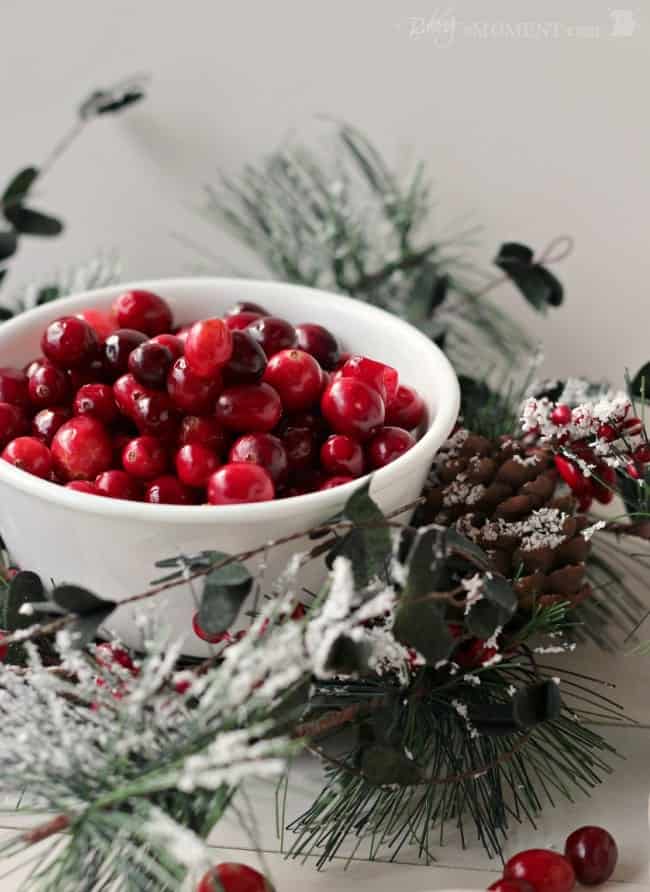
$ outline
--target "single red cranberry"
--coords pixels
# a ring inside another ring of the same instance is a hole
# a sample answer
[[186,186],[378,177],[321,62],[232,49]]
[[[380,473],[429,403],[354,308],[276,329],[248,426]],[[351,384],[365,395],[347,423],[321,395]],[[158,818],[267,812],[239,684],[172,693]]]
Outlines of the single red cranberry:
[[167,392],[156,391],[151,393],[140,395],[134,399],[131,417],[141,433],[155,436],[167,443],[177,438],[180,424],[180,414]]
[[165,386],[168,373],[174,361],[173,355],[169,348],[153,341],[146,341],[134,349],[130,354],[128,360],[128,368],[139,383],[152,388],[159,388]]
[[52,468],[52,456],[50,450],[41,440],[34,437],[24,436],[12,440],[3,450],[1,458],[18,468],[26,472],[41,478],[49,478]]
[[229,441],[229,436],[221,425],[211,416],[203,416],[187,415],[182,418],[178,438],[178,445],[182,446],[192,443],[198,443],[212,450],[219,456],[223,456]]
[[343,475],[337,475],[325,479],[318,488],[321,491],[328,490],[354,481],[355,478]]
[[74,398],[73,407],[75,415],[91,415],[107,425],[112,423],[118,418],[118,410],[115,400],[113,389],[109,384],[85,384],[78,391]]
[[193,616],[192,623],[193,631],[200,639],[209,643],[216,644],[230,641],[232,637],[228,631],[217,633],[210,633],[203,629],[200,624],[198,612],[195,612]]
[[244,864],[226,862],[218,865],[206,873],[200,881],[197,892],[274,892],[273,886],[263,875],[256,870]]
[[278,428],[279,436],[292,428],[307,428],[312,434],[319,447],[330,435],[331,431],[326,421],[322,416],[319,411],[301,411],[284,416]]
[[198,376],[204,378],[211,378],[231,357],[233,348],[231,331],[219,317],[199,321],[193,324],[187,337],[185,345],[185,355],[189,368]]
[[260,318],[262,314],[250,311],[243,311],[233,315],[226,316],[224,320],[225,324],[231,331],[242,330],[246,328],[250,323]]
[[223,314],[228,317],[235,316],[239,314],[248,312],[255,313],[259,316],[267,316],[269,315],[268,311],[257,303],[244,301],[239,301],[234,304]]
[[269,432],[276,426],[280,419],[282,412],[282,407],[280,399],[275,389],[265,383],[257,385],[244,385],[225,389],[217,399],[216,410],[216,420],[230,430],[245,432]]
[[67,370],[67,374],[71,392],[74,393],[82,386],[87,383],[99,383],[112,382],[113,377],[105,365],[102,353],[100,347],[100,353],[93,359],[87,363]]
[[318,458],[319,446],[312,428],[289,425],[281,431],[280,438],[286,453],[289,468],[293,471],[311,468],[316,464]]
[[29,432],[29,422],[22,408],[7,402],[0,402],[0,449],[12,440],[25,435]]
[[383,467],[399,458],[416,444],[416,439],[407,431],[398,427],[387,426],[379,429],[368,443],[366,450],[369,466],[374,469]]
[[236,440],[230,450],[228,459],[230,463],[252,462],[261,466],[267,471],[276,487],[281,485],[286,481],[288,474],[288,461],[286,452],[281,440],[277,437],[267,433],[253,433],[243,435]]
[[118,329],[106,338],[103,347],[103,360],[105,368],[112,378],[116,378],[127,372],[131,352],[147,341],[146,335],[139,331],[131,329]]
[[108,470],[98,475],[95,481],[95,487],[99,495],[117,499],[137,501],[142,498],[142,486],[139,480],[122,470]]
[[304,351],[297,349],[289,349],[277,352],[269,361],[264,374],[264,381],[272,386],[278,393],[285,411],[296,411],[306,409],[318,402],[322,389],[322,370],[314,357]]
[[117,321],[113,313],[109,311],[104,311],[94,308],[89,308],[76,314],[78,318],[82,319],[90,325],[94,329],[99,341],[103,341],[118,328]]
[[599,426],[597,433],[597,438],[608,442],[612,442],[620,437],[620,433],[618,429],[609,423],[604,423]]
[[65,488],[78,492],[95,496],[103,494],[98,489],[94,482],[78,480],[76,481],[71,481],[65,484]]
[[517,854],[508,861],[505,866],[503,876],[507,880],[523,880],[530,883],[537,892],[571,892],[575,885],[575,874],[571,865],[563,856],[549,850],[537,849],[530,849]]
[[145,387],[138,383],[132,374],[128,373],[120,377],[113,385],[113,392],[115,401],[121,413],[128,417],[132,417],[135,411],[135,405],[137,400],[144,396],[151,396],[158,392]]
[[488,887],[488,892],[535,892],[534,887],[529,883],[523,880],[509,880],[499,879]]
[[167,302],[154,293],[142,290],[134,290],[123,293],[114,301],[113,310],[121,328],[133,329],[143,332],[150,337],[168,332],[172,329],[172,315],[171,310]]
[[175,459],[176,471],[181,482],[190,487],[199,488],[205,487],[210,476],[220,465],[219,459],[215,453],[204,446],[197,443],[182,446],[176,454]]
[[409,430],[419,427],[425,419],[426,409],[424,402],[415,389],[405,385],[400,385],[393,400],[386,407],[386,424],[399,427]]
[[28,378],[24,372],[16,368],[6,367],[0,368],[0,402],[4,402],[23,407],[25,408],[29,406]]
[[268,359],[281,350],[293,348],[297,345],[297,336],[295,328],[286,320],[273,316],[264,316],[250,324],[246,330],[261,346]]
[[28,381],[29,394],[32,405],[39,408],[44,408],[66,403],[69,396],[69,381],[65,371],[45,359],[36,365],[32,364]]
[[336,337],[327,329],[321,325],[309,323],[297,325],[296,330],[298,341],[298,346],[316,359],[322,368],[329,370],[334,369],[339,361],[340,355],[340,348]]
[[643,464],[650,463],[650,444],[645,443],[637,447],[633,453],[633,457],[635,461]]
[[190,505],[196,502],[195,496],[191,489],[183,484],[178,478],[172,475],[164,475],[154,479],[147,485],[144,497],[144,501],[148,503],[155,504]]
[[144,435],[135,438],[126,444],[122,452],[122,464],[125,471],[132,476],[141,479],[148,480],[163,475],[168,466],[168,453],[161,441],[152,436]]
[[321,402],[321,410],[334,432],[347,435],[360,440],[366,440],[384,424],[385,412],[384,402],[378,392],[356,377],[342,377],[332,382],[323,395]]
[[223,466],[213,473],[209,479],[207,488],[208,502],[213,505],[228,505],[272,500],[275,494],[272,480],[268,473],[258,464],[247,463],[229,464]]
[[174,361],[184,355],[184,343],[178,336],[167,333],[163,334],[157,335],[151,339],[151,342],[162,345],[168,349],[171,353]]
[[59,428],[72,417],[72,411],[67,407],[54,407],[43,409],[33,418],[31,427],[33,435],[41,438],[45,443],[49,445]]
[[555,406],[550,415],[551,422],[557,426],[567,426],[572,420],[572,412],[571,407],[566,404],[559,404]]
[[583,885],[598,885],[604,883],[613,875],[618,859],[618,849],[614,838],[603,828],[592,826],[585,826],[575,831],[567,838],[565,848],[565,856],[571,864],[579,883]]
[[232,331],[232,344],[233,348],[231,357],[222,370],[224,384],[229,387],[245,384],[254,384],[261,380],[267,365],[267,358],[262,348],[247,331]]
[[79,479],[93,480],[101,473],[111,467],[113,456],[112,444],[104,427],[100,421],[90,416],[77,416],[66,422],[58,429],[52,441],[52,455],[56,474],[64,481]]
[[41,340],[41,347],[44,354],[50,361],[64,368],[70,368],[83,365],[91,361],[98,353],[99,342],[96,332],[86,321],[75,316],[66,316],[54,321],[47,326]]
[[186,358],[182,357],[174,363],[169,373],[167,381],[167,388],[173,402],[180,409],[192,414],[204,414],[213,409],[218,394],[221,388],[221,382],[218,376],[208,379],[197,376],[189,367]]
[[334,434],[329,437],[322,446],[320,452],[321,465],[328,474],[358,477],[364,473],[364,458],[362,446],[354,439],[346,435]]
[[580,468],[573,462],[560,455],[555,455],[554,462],[556,467],[560,475],[566,484],[578,495],[587,492],[589,488],[587,478],[585,478]]
[[392,367],[364,356],[357,355],[350,358],[339,370],[342,377],[349,377],[361,380],[379,393],[385,403],[391,402],[396,396],[399,384],[398,372]]

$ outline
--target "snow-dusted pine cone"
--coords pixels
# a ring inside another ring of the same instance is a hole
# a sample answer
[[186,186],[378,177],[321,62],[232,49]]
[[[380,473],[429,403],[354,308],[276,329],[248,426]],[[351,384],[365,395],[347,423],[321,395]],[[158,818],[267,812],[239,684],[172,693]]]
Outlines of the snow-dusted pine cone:
[[530,448],[508,436],[494,441],[459,429],[447,442],[438,453],[425,509],[425,520],[451,526],[483,548],[493,561],[495,569],[513,581],[521,606],[529,609],[534,605],[569,601],[576,604],[591,596],[591,588],[585,577],[585,561],[590,549],[591,524],[586,516],[576,513],[576,501],[569,495],[558,495],[559,481],[550,452],[537,448]]

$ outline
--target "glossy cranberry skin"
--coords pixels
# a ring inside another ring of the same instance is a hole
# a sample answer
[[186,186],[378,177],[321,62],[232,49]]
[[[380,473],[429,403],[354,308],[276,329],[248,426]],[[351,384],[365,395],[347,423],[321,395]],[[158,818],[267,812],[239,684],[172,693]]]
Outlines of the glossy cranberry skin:
[[313,430],[307,427],[293,426],[287,426],[279,436],[286,453],[289,467],[291,471],[300,471],[314,466],[317,462],[319,451],[318,443]]
[[126,444],[122,451],[122,464],[125,471],[132,476],[144,480],[149,480],[164,474],[168,466],[168,453],[161,441],[151,436],[145,435],[133,439]]
[[580,468],[574,463],[561,455],[554,456],[554,462],[559,474],[572,491],[579,495],[586,494],[590,488],[588,479],[584,477]]
[[160,388],[165,386],[168,373],[174,361],[173,355],[169,348],[153,341],[146,341],[134,349],[130,354],[128,360],[128,368],[139,383],[152,388]]
[[273,500],[275,493],[273,483],[268,473],[259,465],[247,462],[235,464],[226,464],[213,473],[209,479],[207,488],[208,502],[213,505],[228,505]]
[[277,437],[267,433],[244,434],[236,440],[230,450],[228,459],[230,463],[238,463],[251,462],[259,465],[267,471],[276,487],[281,485],[286,481],[288,474],[288,463],[287,454],[281,440]]
[[552,423],[558,426],[565,426],[571,422],[572,418],[572,409],[566,404],[558,404],[552,411],[550,415],[550,419]]
[[540,849],[532,849],[520,853],[511,858],[505,865],[503,876],[505,880],[523,880],[530,883],[537,892],[571,892],[575,885],[575,873],[570,863],[562,856],[552,851]]
[[354,481],[355,478],[343,475],[328,477],[318,487],[319,491],[325,491]]
[[386,421],[388,425],[400,427],[409,430],[419,427],[425,419],[426,413],[426,408],[422,399],[415,389],[405,385],[400,385],[393,400],[386,407]]
[[321,402],[321,411],[334,432],[344,434],[363,441],[372,436],[384,423],[385,411],[384,403],[378,392],[359,379],[351,377],[343,377],[332,381],[323,395]]
[[243,312],[228,316],[224,320],[226,326],[232,331],[245,329],[249,324],[260,318],[262,314],[249,311],[241,311]]
[[99,340],[95,331],[86,321],[75,316],[66,316],[54,321],[47,326],[41,340],[41,348],[44,354],[51,362],[64,368],[71,368],[87,363],[97,355],[99,344]]
[[364,458],[362,446],[354,439],[345,435],[335,434],[328,438],[322,446],[320,452],[321,465],[327,473],[336,476],[340,475],[352,477],[360,477],[364,472]]
[[509,880],[499,879],[488,887],[488,892],[535,892],[534,887],[528,882],[521,880]]
[[88,363],[67,370],[67,374],[71,391],[74,393],[84,384],[89,383],[112,382],[113,377],[104,364],[103,356],[101,352],[102,348],[100,346],[100,353]]
[[193,492],[176,477],[172,475],[164,475],[153,480],[147,485],[144,496],[144,501],[148,503],[155,504],[188,505],[194,504],[196,500]]
[[102,495],[94,483],[89,481],[79,480],[77,481],[71,481],[65,484],[65,488],[78,492],[90,495]]
[[252,336],[246,331],[232,331],[232,354],[230,359],[223,368],[222,375],[225,386],[233,386],[256,383],[261,380],[267,365],[267,358],[262,348]]
[[299,348],[305,351],[314,357],[322,368],[332,371],[340,360],[340,346],[335,336],[327,329],[321,325],[310,323],[296,325],[296,330]]
[[222,426],[211,416],[203,416],[187,415],[182,418],[178,436],[178,445],[182,446],[193,443],[197,443],[210,449],[218,455],[223,455],[228,444],[229,437]]
[[282,318],[271,316],[264,316],[250,324],[246,330],[260,345],[269,359],[275,354],[285,349],[289,349],[297,346],[297,336],[296,331],[292,324]]
[[146,335],[139,331],[131,329],[118,329],[106,338],[103,347],[103,362],[107,371],[114,379],[128,371],[130,353],[147,341]]
[[213,633],[209,633],[201,627],[199,620],[198,611],[193,615],[192,624],[194,633],[202,640],[212,644],[216,644],[231,640],[231,636],[229,632]]
[[377,469],[383,467],[399,458],[416,444],[416,440],[409,432],[401,428],[391,426],[387,426],[379,429],[367,444],[366,451],[369,466],[373,469]]
[[98,494],[108,497],[122,500],[137,501],[141,499],[142,495],[142,484],[132,476],[124,471],[115,469],[106,471],[97,476],[94,484]]
[[65,403],[69,395],[69,382],[65,371],[48,361],[44,360],[31,367],[28,382],[28,388],[30,400],[33,406],[39,408],[44,408]]
[[399,384],[398,372],[392,367],[364,356],[353,356],[340,368],[340,376],[345,377],[352,377],[363,381],[380,394],[385,403],[389,403],[395,398]]
[[63,424],[54,435],[51,446],[55,473],[64,481],[76,480],[93,480],[101,473],[111,467],[113,456],[112,444],[104,427],[100,421],[90,416],[78,416]]
[[43,409],[32,419],[31,430],[33,435],[41,438],[45,443],[49,445],[59,428],[72,417],[72,411],[67,407],[54,407]]
[[322,388],[322,371],[319,364],[310,354],[298,349],[281,350],[270,358],[264,374],[264,381],[272,386],[278,392],[284,410],[289,412],[307,409],[319,400]]
[[4,402],[23,407],[27,407],[29,403],[28,380],[26,374],[22,371],[18,369],[9,367],[2,367],[0,370],[0,402]]
[[132,290],[124,293],[117,298],[113,305],[113,311],[121,328],[128,328],[143,332],[150,337],[160,334],[170,332],[172,328],[172,314],[169,305],[160,297],[154,293],[143,290]]
[[264,876],[256,870],[244,864],[224,862],[211,869],[202,878],[196,892],[275,892],[274,888]]
[[75,415],[88,415],[96,418],[105,424],[110,425],[118,418],[118,410],[115,400],[113,389],[109,384],[85,384],[78,391],[74,398],[73,407]]
[[193,414],[205,414],[212,410],[221,387],[221,380],[217,377],[209,379],[199,377],[189,368],[186,358],[182,357],[174,363],[169,373],[167,381],[167,390],[174,404],[185,412]]
[[113,392],[115,401],[121,413],[131,418],[135,410],[135,404],[138,399],[144,396],[150,396],[157,392],[145,387],[137,382],[133,376],[129,373],[117,379],[113,386]]
[[151,340],[152,343],[160,344],[168,349],[171,353],[174,361],[184,355],[184,343],[180,338],[172,334],[166,333],[155,336]]
[[49,449],[40,439],[25,436],[14,439],[3,450],[1,458],[18,468],[37,477],[48,478],[52,469],[52,457]]
[[0,449],[12,440],[18,437],[26,435],[29,431],[29,422],[21,407],[12,404],[7,402],[0,402]]
[[183,446],[176,454],[175,459],[176,472],[181,482],[188,486],[195,488],[202,488],[206,486],[209,477],[220,465],[219,459],[214,452],[202,445],[196,443]]
[[180,424],[180,413],[173,403],[167,392],[155,391],[150,393],[141,394],[134,399],[131,413],[131,417],[141,433],[155,436],[165,442],[171,442],[177,438]]
[[232,336],[230,330],[221,318],[212,318],[194,323],[191,327],[185,343],[185,357],[190,368],[198,377],[211,378],[230,359],[232,352]]
[[118,328],[117,320],[111,312],[90,308],[76,314],[78,318],[82,319],[90,325],[94,330],[99,340],[103,341]]
[[585,826],[575,831],[567,838],[565,848],[565,856],[572,866],[576,875],[577,881],[583,885],[598,885],[604,883],[613,875],[618,859],[618,850],[616,842],[610,834],[602,828],[593,826]]
[[268,316],[269,314],[267,310],[257,303],[244,301],[239,301],[233,305],[226,311],[225,316],[230,317],[243,313],[254,313],[260,316]]
[[216,406],[216,420],[228,429],[243,432],[270,432],[279,422],[282,412],[282,407],[280,399],[276,391],[269,384],[262,383],[258,385],[245,385],[225,389],[218,398]]

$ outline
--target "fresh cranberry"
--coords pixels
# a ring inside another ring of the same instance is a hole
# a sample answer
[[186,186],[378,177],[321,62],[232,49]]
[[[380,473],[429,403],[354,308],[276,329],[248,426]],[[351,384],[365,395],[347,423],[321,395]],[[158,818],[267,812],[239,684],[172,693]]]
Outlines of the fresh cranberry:
[[226,316],[224,320],[225,324],[231,331],[242,330],[246,328],[251,323],[260,318],[262,314],[250,311],[243,311],[233,315]]
[[319,447],[312,428],[289,425],[280,434],[280,438],[286,453],[289,467],[292,471],[310,468],[317,462]]
[[190,505],[195,503],[194,493],[173,475],[165,475],[156,478],[149,483],[146,488],[144,497],[144,501],[148,503],[155,504]]
[[224,385],[229,386],[235,386],[245,384],[253,384],[261,380],[267,365],[267,358],[262,348],[254,338],[246,331],[232,331],[232,344],[233,348],[231,357],[222,370]]
[[278,317],[270,316],[264,316],[249,325],[246,330],[261,346],[268,359],[282,350],[292,348],[297,345],[297,336],[295,328],[287,321]]
[[322,445],[331,433],[330,429],[326,421],[318,411],[301,411],[283,417],[278,428],[279,435],[292,428],[307,428],[312,434],[319,447]]
[[386,407],[386,423],[409,430],[419,427],[425,419],[426,411],[424,402],[415,389],[405,385],[400,385],[393,400]]
[[245,385],[225,389],[218,398],[216,406],[216,419],[225,427],[231,430],[246,432],[269,432],[274,428],[280,419],[282,412],[282,407],[280,399],[276,391],[269,384],[262,383],[258,385]]
[[368,443],[366,450],[370,467],[376,469],[383,467],[399,458],[406,452],[415,445],[416,439],[407,431],[398,427],[387,426],[379,429]]
[[584,885],[598,885],[604,883],[613,875],[618,859],[618,849],[615,840],[605,829],[593,826],[585,826],[575,831],[567,838],[565,848],[565,856],[572,865],[578,882]]
[[523,880],[509,880],[499,879],[488,887],[488,892],[535,892],[534,887],[529,883]]
[[551,413],[550,418],[551,422],[557,426],[566,426],[572,421],[572,412],[571,407],[566,404],[557,404]]
[[530,883],[537,892],[571,892],[575,885],[575,873],[570,863],[562,856],[552,851],[540,849],[530,849],[514,856],[505,865],[503,876],[505,880],[523,880]]
[[30,368],[30,374],[28,378],[28,390],[32,405],[39,408],[44,408],[65,403],[69,394],[69,381],[65,372],[47,360],[43,360]]
[[131,352],[147,341],[146,335],[139,331],[131,329],[119,329],[107,337],[103,346],[103,359],[104,365],[110,375],[115,379],[127,371]]
[[16,438],[27,434],[29,430],[29,423],[27,418],[23,411],[20,407],[7,402],[0,402],[0,448],[3,448],[7,443]]
[[166,471],[168,464],[168,454],[162,443],[155,437],[146,435],[135,438],[127,443],[122,452],[122,464],[125,471],[129,474],[140,479],[148,480],[160,476]]
[[95,331],[99,340],[103,341],[116,330],[118,326],[114,315],[110,312],[93,308],[89,308],[77,314],[78,318],[82,319],[90,325]]
[[202,445],[195,443],[183,446],[178,451],[175,458],[176,471],[181,482],[190,487],[199,488],[205,487],[210,476],[220,465],[219,459],[214,452]]
[[150,337],[171,331],[172,325],[172,314],[169,305],[160,297],[154,293],[143,290],[126,291],[114,301],[113,309],[120,327],[132,329],[143,332]]
[[399,383],[398,372],[392,367],[364,356],[352,356],[340,369],[340,376],[362,380],[370,387],[377,391],[386,404],[395,398]]
[[318,488],[321,491],[328,490],[354,481],[355,478],[343,475],[337,475],[325,479]]
[[281,440],[277,437],[267,433],[253,433],[240,436],[233,445],[229,453],[229,463],[236,463],[251,462],[261,466],[267,471],[276,487],[284,483],[288,474],[288,462],[286,452]]
[[67,370],[67,374],[71,391],[74,393],[84,384],[89,383],[102,383],[112,381],[113,377],[105,365],[102,353],[100,353],[87,363]]
[[85,384],[80,388],[75,396],[73,406],[75,415],[91,415],[105,424],[110,424],[118,418],[118,411],[112,386],[105,384]]
[[[50,444],[54,436],[61,426],[71,418],[72,414],[69,408],[65,407],[53,407],[51,408],[43,409],[36,415],[32,421],[32,431],[33,435],[41,438],[46,444]],[[0,444],[3,438],[0,435]]]
[[322,446],[320,452],[320,459],[323,467],[330,475],[340,475],[354,477],[360,477],[364,472],[364,457],[362,448],[356,440],[346,435],[335,434],[330,436]]
[[144,396],[150,396],[158,392],[145,387],[137,382],[133,376],[129,372],[117,379],[113,386],[113,392],[115,401],[120,411],[125,415],[129,417],[133,416],[135,409],[136,400]]
[[141,433],[155,436],[166,442],[176,439],[179,430],[180,414],[174,405],[170,397],[166,392],[156,391],[136,396],[133,402],[131,417]]
[[195,322],[190,329],[185,345],[185,356],[189,367],[198,377],[210,378],[231,358],[233,348],[231,331],[221,318],[212,318]]
[[102,494],[93,482],[81,480],[71,481],[65,484],[65,488],[78,492],[91,495],[102,495]]
[[52,456],[48,447],[39,439],[34,437],[24,436],[12,440],[3,450],[1,458],[18,468],[37,477],[48,478],[52,469]]
[[244,864],[225,862],[214,867],[203,876],[196,892],[274,892],[273,887],[265,877],[256,870]]
[[323,395],[321,402],[322,413],[334,431],[361,440],[366,440],[383,425],[385,414],[384,402],[378,392],[359,379],[352,377],[343,377],[333,381]]
[[208,379],[197,376],[189,367],[186,358],[182,357],[174,363],[168,375],[167,384],[168,392],[176,406],[186,412],[194,414],[205,414],[214,407],[215,401],[221,387],[221,382],[218,377]]
[[340,357],[340,348],[337,340],[331,332],[320,324],[306,323],[296,326],[296,330],[298,341],[298,346],[316,359],[322,368],[330,370],[335,369]]
[[95,488],[100,495],[116,499],[136,501],[140,500],[142,496],[142,488],[141,483],[132,476],[124,471],[120,470],[108,470],[98,475],[95,481]]
[[257,314],[259,316],[267,316],[269,315],[268,311],[257,303],[244,301],[239,301],[233,305],[226,311],[225,316],[229,317],[238,315],[242,313],[249,312]]
[[560,455],[554,456],[554,462],[559,474],[572,491],[579,495],[586,493],[589,488],[588,482],[581,470],[576,464]]
[[318,401],[322,390],[322,371],[317,361],[310,354],[298,349],[288,349],[276,353],[269,361],[264,374],[264,381],[274,387],[280,397],[284,411],[296,411],[306,409]]
[[90,416],[78,416],[63,424],[56,433],[52,441],[52,453],[55,471],[62,480],[67,481],[78,479],[93,480],[101,473],[110,468],[113,456],[112,444],[104,427],[100,421]]
[[139,383],[152,388],[164,387],[168,373],[174,361],[173,355],[169,348],[153,341],[146,341],[135,348],[130,354],[128,360],[128,368]]
[[212,450],[218,455],[223,455],[229,439],[223,427],[212,416],[205,416],[185,415],[181,422],[178,438],[178,445],[182,446],[192,443],[198,443]]
[[228,464],[223,466],[213,473],[209,479],[207,488],[208,502],[213,505],[228,505],[272,500],[275,494],[272,480],[268,473],[258,464],[247,463]]
[[184,343],[178,336],[171,334],[165,333],[163,334],[157,335],[151,339],[151,342],[162,345],[168,349],[171,353],[174,361],[184,355]]
[[22,371],[18,369],[9,367],[2,367],[0,370],[0,402],[8,403],[26,408],[29,404],[28,380],[26,374]]
[[217,633],[209,633],[201,627],[199,620],[198,611],[193,616],[192,623],[193,631],[200,639],[209,643],[216,644],[231,640],[231,635],[228,631]]
[[65,368],[70,368],[86,364],[97,355],[99,342],[96,332],[86,321],[75,316],[66,316],[54,321],[47,326],[41,340],[41,347],[44,354],[50,361]]

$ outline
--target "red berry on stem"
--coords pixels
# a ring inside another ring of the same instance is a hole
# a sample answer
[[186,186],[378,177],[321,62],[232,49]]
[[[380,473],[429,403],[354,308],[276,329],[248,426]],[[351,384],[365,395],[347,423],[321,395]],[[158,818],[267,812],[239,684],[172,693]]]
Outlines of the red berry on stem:
[[249,463],[226,464],[212,474],[208,482],[208,502],[213,505],[228,505],[273,500],[275,493],[273,483],[270,476],[260,465]]
[[142,488],[141,483],[132,476],[124,471],[120,470],[108,470],[98,475],[95,481],[95,488],[100,495],[117,499],[137,501],[141,499],[142,495]]
[[555,465],[560,475],[566,484],[578,495],[587,492],[588,488],[588,483],[581,470],[577,465],[561,455],[556,455],[554,458]]
[[212,450],[218,455],[222,455],[228,443],[228,436],[222,426],[211,416],[186,415],[182,418],[178,438],[178,445],[182,446],[192,443],[198,443]]
[[31,365],[28,383],[29,399],[34,407],[44,408],[62,404],[69,399],[69,379],[64,371],[46,360]]
[[152,343],[160,344],[168,349],[171,353],[174,361],[184,355],[184,343],[180,338],[172,334],[165,333],[163,334],[157,335],[151,339]]
[[259,465],[267,471],[276,486],[280,485],[286,481],[288,474],[288,463],[287,454],[281,440],[277,437],[267,433],[254,433],[243,435],[236,440],[230,450],[228,459],[230,463],[236,463],[251,462]]
[[175,459],[176,471],[181,482],[190,487],[199,488],[204,488],[210,476],[220,465],[219,459],[214,452],[202,445],[195,443],[183,446],[176,454]]
[[78,416],[63,424],[56,433],[52,441],[52,452],[55,473],[64,481],[78,479],[93,480],[101,473],[111,467],[113,456],[112,444],[104,426],[96,419],[90,416]]
[[18,369],[9,367],[2,367],[0,370],[0,402],[4,402],[23,407],[27,407],[29,403],[28,380],[24,372]]
[[2,448],[9,442],[17,437],[27,434],[29,430],[29,423],[27,418],[23,411],[20,407],[7,402],[0,402],[0,448]]
[[233,305],[226,311],[225,316],[230,317],[246,312],[250,312],[255,313],[260,316],[268,316],[269,314],[267,310],[257,303],[244,301],[239,301]]
[[537,892],[571,892],[575,885],[575,874],[572,866],[563,856],[549,850],[537,849],[531,849],[520,853],[511,858],[506,864],[504,870],[504,879],[513,880],[523,880],[529,882]]
[[246,865],[226,862],[218,865],[205,874],[199,884],[197,892],[274,892],[273,886],[269,882],[261,873]]
[[198,611],[193,616],[192,623],[193,631],[200,639],[209,643],[216,644],[225,641],[230,641],[231,637],[230,632],[210,633],[203,629],[200,625]]
[[73,407],[75,415],[88,415],[96,418],[105,424],[111,424],[117,419],[118,415],[113,389],[109,384],[85,384],[78,391],[74,398]]
[[224,320],[225,324],[231,331],[242,330],[246,328],[251,323],[260,318],[262,314],[249,311],[243,311],[239,313],[227,316]]
[[[72,412],[66,407],[54,407],[52,408],[43,409],[32,419],[32,431],[33,435],[41,438],[46,444],[50,444],[54,436],[61,426],[71,418]],[[1,408],[2,404],[0,404],[0,430],[1,432]],[[2,436],[0,431],[0,444],[2,443]]]
[[398,372],[392,367],[364,356],[352,356],[341,368],[340,373],[342,377],[350,377],[361,380],[379,393],[386,404],[393,401],[397,393],[399,382]]
[[370,468],[377,469],[383,467],[399,458],[415,445],[416,440],[408,431],[397,427],[386,426],[379,429],[368,443],[366,451]]
[[232,344],[233,348],[231,357],[222,370],[223,381],[226,386],[232,386],[256,383],[261,380],[267,365],[267,358],[262,348],[254,338],[247,331],[233,331],[232,336]]
[[126,444],[122,452],[122,462],[124,470],[133,477],[146,480],[161,476],[168,467],[168,454],[162,443],[155,437],[145,435],[133,439]]
[[323,369],[330,370],[335,368],[340,358],[340,348],[336,337],[327,329],[321,325],[310,323],[296,325],[296,331],[299,348],[313,356]]
[[536,892],[533,886],[529,883],[523,880],[511,880],[499,879],[488,887],[488,892]]
[[264,374],[264,381],[272,386],[278,393],[285,411],[297,411],[306,409],[318,401],[322,390],[322,370],[314,357],[304,351],[296,349],[290,349],[277,352],[269,361]]
[[107,668],[111,668],[116,665],[127,670],[133,674],[139,674],[130,654],[123,648],[110,642],[102,642],[96,646],[94,655],[97,663],[101,666]]
[[322,446],[320,452],[321,465],[329,474],[356,477],[361,476],[364,472],[364,457],[362,448],[356,440],[346,435],[334,434],[329,437]]
[[223,391],[217,399],[216,408],[216,418],[218,422],[228,429],[243,432],[269,432],[277,425],[282,414],[282,407],[280,398],[275,389],[265,383],[257,385],[246,385],[228,388]]
[[233,349],[231,332],[222,319],[214,318],[196,322],[190,329],[185,345],[185,357],[190,368],[196,375],[206,378],[210,378],[230,359]]
[[623,422],[622,426],[625,436],[635,436],[641,433],[643,429],[643,423],[641,419],[637,417],[631,417]]
[[246,330],[261,346],[266,356],[270,358],[281,350],[293,348],[297,345],[297,336],[295,328],[286,320],[273,316],[264,316],[249,325]]
[[174,404],[180,409],[193,414],[204,414],[213,409],[216,398],[221,388],[221,382],[218,376],[211,379],[203,378],[195,374],[189,367],[186,358],[182,357],[174,363],[169,373],[167,381],[167,390]]
[[40,439],[25,436],[14,439],[3,450],[1,458],[18,468],[37,477],[48,478],[52,469],[52,456],[50,450]]
[[41,347],[44,354],[49,360],[59,366],[66,368],[76,367],[90,362],[98,354],[99,341],[95,330],[84,320],[74,316],[67,316],[50,323],[45,330],[41,342]]
[[106,338],[102,349],[103,355],[103,365],[112,378],[116,378],[127,371],[131,352],[147,341],[146,335],[139,331],[131,329],[119,329]]
[[167,346],[153,341],[145,341],[134,349],[130,354],[128,360],[128,369],[138,382],[148,387],[155,388],[164,387],[168,373],[174,361],[174,356]]
[[564,426],[569,424],[572,419],[572,411],[569,405],[563,404],[559,404],[555,406],[550,415],[550,419],[552,423],[558,426]]
[[615,840],[605,829],[593,826],[585,826],[575,831],[567,838],[565,848],[565,856],[572,865],[578,882],[584,885],[596,885],[604,883],[613,875],[618,859],[618,849]]
[[619,438],[620,435],[617,429],[612,424],[604,423],[599,426],[597,433],[597,438],[608,442],[612,442]]
[[196,500],[193,492],[173,475],[164,475],[154,479],[147,485],[144,497],[144,501],[148,503],[157,504],[188,505],[194,504]]
[[323,491],[328,490],[354,481],[355,478],[343,475],[336,476],[333,476],[326,479],[319,485],[318,490]]
[[393,400],[386,407],[386,423],[409,430],[419,427],[425,419],[426,409],[424,402],[415,389],[405,385],[400,385]]
[[172,314],[168,304],[160,297],[154,293],[143,290],[132,290],[124,293],[117,298],[112,306],[120,327],[132,329],[143,332],[150,337],[160,334],[169,332],[172,328]]
[[321,402],[321,411],[333,430],[337,433],[345,434],[360,440],[366,440],[383,425],[385,416],[384,402],[379,394],[360,379],[351,377],[342,377],[332,382],[323,395]]

